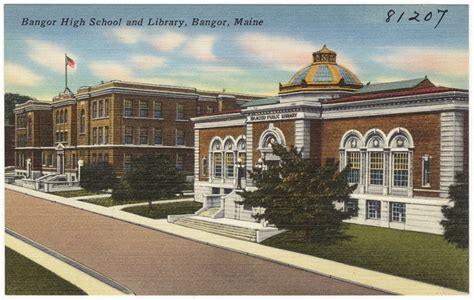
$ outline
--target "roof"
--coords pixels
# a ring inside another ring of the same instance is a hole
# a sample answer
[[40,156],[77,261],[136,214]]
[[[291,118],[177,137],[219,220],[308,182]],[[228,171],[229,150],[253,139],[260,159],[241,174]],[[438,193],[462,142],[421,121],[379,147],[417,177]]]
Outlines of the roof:
[[390,91],[404,89],[414,88],[424,82],[429,83],[434,86],[426,77],[422,78],[407,80],[399,81],[383,83],[373,84],[368,84],[364,86],[355,92],[353,93],[355,94],[374,93],[372,92]]
[[369,93],[358,95],[355,94],[350,96],[344,97],[338,99],[332,100],[325,102],[329,104],[335,103],[354,102],[358,101],[388,98],[397,97],[426,94],[439,93],[453,91],[467,92],[467,90],[458,89],[445,87],[439,87],[433,86],[431,87],[427,87],[411,89],[407,89],[396,91],[389,91]]
[[241,105],[241,108],[245,109],[245,108],[257,106],[269,105],[273,104],[277,104],[280,102],[279,97],[270,97],[266,98],[260,99],[250,101],[245,103]]

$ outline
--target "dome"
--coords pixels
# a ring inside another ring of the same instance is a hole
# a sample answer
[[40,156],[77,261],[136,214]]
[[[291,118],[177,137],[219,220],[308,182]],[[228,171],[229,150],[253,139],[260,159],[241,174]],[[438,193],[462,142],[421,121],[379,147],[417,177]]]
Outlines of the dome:
[[310,65],[298,71],[290,80],[287,84],[280,84],[280,94],[299,91],[343,91],[352,92],[362,87],[362,84],[355,74],[350,71],[346,68],[336,63],[336,52],[330,50],[324,45],[322,49],[313,53],[313,63]]

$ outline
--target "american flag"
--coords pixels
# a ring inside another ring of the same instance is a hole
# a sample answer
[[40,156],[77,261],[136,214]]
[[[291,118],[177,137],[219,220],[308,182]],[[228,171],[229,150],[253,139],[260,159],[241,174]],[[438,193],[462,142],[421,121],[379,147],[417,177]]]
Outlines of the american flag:
[[69,67],[74,68],[75,66],[75,61],[66,55],[66,63]]

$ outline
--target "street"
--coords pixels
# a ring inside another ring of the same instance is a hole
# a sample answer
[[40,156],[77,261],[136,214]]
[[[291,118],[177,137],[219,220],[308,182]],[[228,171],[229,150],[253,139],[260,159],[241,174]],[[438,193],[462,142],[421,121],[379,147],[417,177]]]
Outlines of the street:
[[5,221],[7,227],[41,244],[65,255],[123,284],[139,295],[361,295],[384,294],[375,290],[267,261],[192,241],[74,208],[54,203],[6,189],[5,194]]

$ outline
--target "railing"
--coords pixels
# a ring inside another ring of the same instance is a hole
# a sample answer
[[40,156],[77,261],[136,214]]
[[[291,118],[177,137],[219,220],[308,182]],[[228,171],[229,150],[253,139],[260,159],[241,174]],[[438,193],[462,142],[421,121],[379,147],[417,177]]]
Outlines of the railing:
[[80,183],[76,181],[47,181],[45,182],[44,183],[44,191],[47,192],[70,191],[71,190],[81,190]]
[[205,202],[204,206],[207,207],[220,207],[221,203],[222,194],[214,194],[210,195],[205,195]]
[[32,179],[22,179],[22,186],[25,188],[31,189],[35,190],[36,188],[36,180]]

